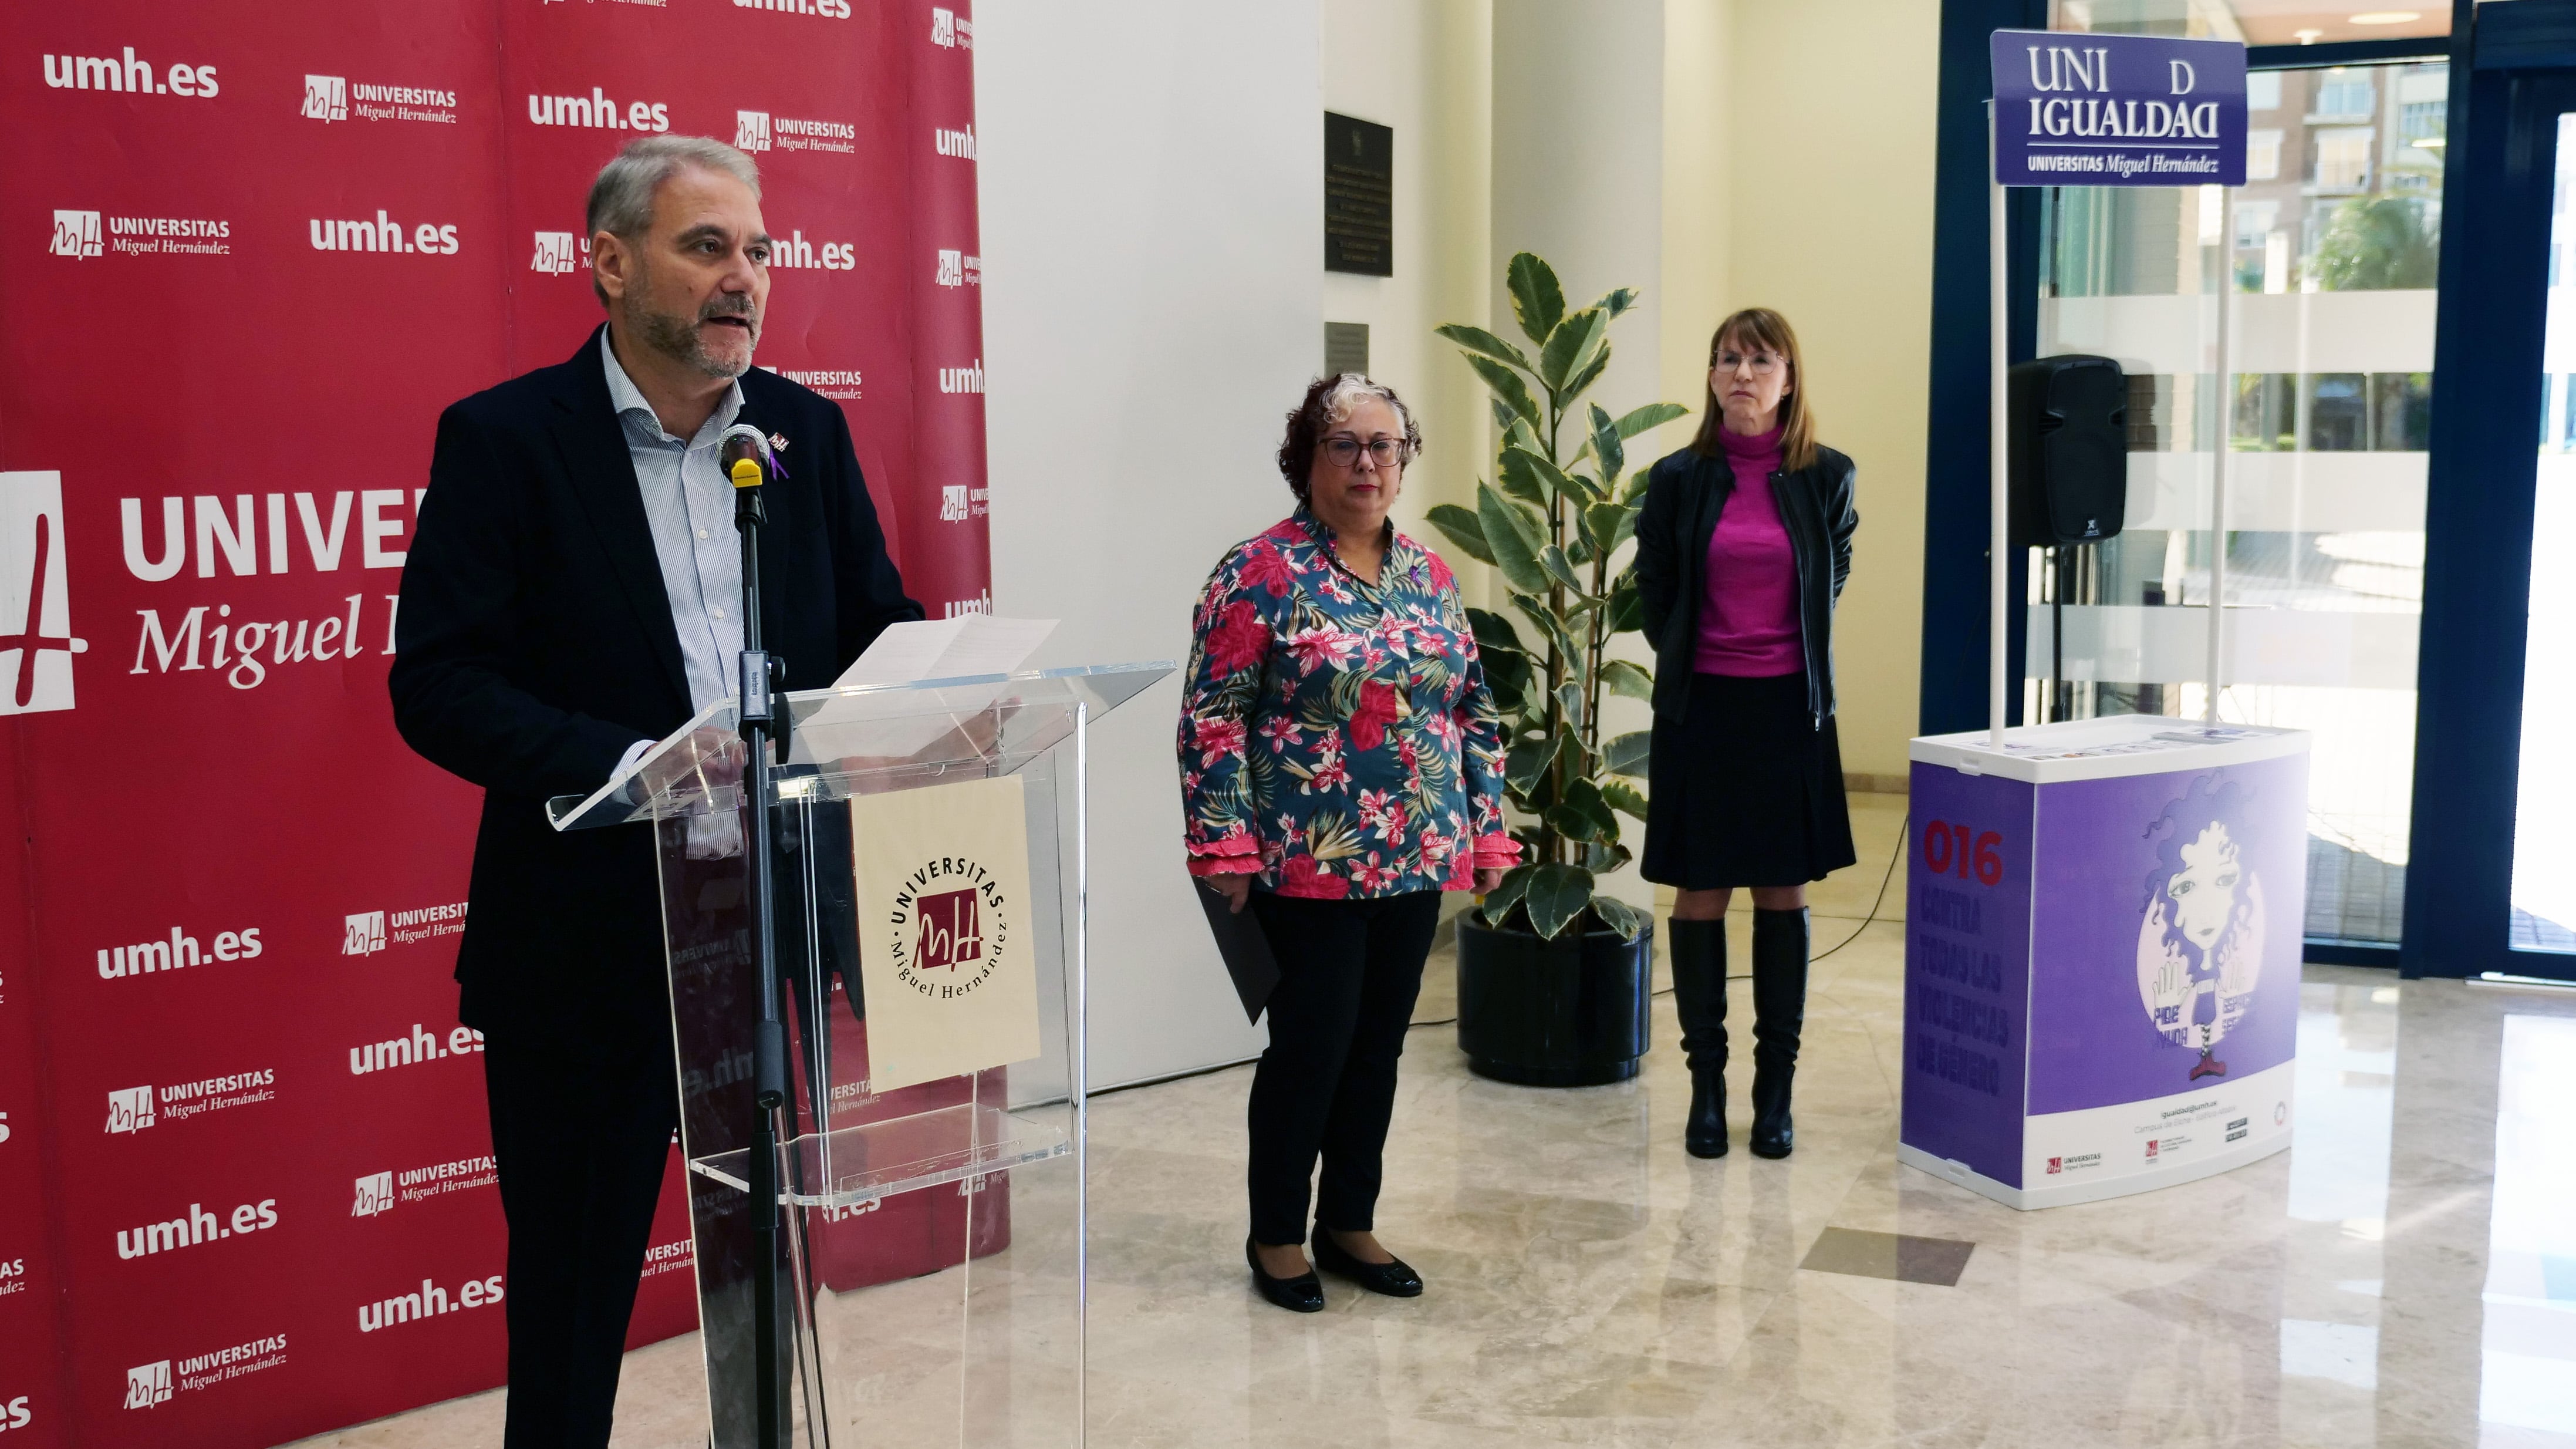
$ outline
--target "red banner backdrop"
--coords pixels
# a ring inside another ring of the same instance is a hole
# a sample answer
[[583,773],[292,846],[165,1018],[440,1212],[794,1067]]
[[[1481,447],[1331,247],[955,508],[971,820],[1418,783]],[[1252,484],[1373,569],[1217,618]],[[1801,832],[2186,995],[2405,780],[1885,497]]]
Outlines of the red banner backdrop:
[[[392,730],[384,683],[400,569],[440,407],[512,374],[569,357],[598,319],[580,221],[589,177],[627,139],[662,131],[715,135],[756,153],[778,257],[761,363],[843,402],[909,590],[937,614],[982,609],[988,597],[970,20],[965,8],[847,0],[236,0],[195,6],[96,0],[0,9],[0,127],[21,140],[0,213],[0,802],[15,842],[0,891],[0,1445],[265,1445],[500,1383],[504,1254],[474,1034],[457,1026],[452,981],[477,792],[411,756]],[[635,1342],[690,1328],[695,1298],[676,1167],[654,1236]]]

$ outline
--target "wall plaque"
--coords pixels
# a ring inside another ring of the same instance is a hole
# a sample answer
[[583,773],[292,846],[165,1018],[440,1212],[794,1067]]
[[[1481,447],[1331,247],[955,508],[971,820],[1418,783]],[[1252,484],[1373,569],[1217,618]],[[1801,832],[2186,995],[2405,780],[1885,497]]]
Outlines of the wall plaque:
[[1384,277],[1392,274],[1392,128],[1328,112],[1325,116],[1324,214],[1326,270]]
[[1367,374],[1369,370],[1369,324],[1326,321],[1324,325],[1324,371],[1327,376],[1348,373]]

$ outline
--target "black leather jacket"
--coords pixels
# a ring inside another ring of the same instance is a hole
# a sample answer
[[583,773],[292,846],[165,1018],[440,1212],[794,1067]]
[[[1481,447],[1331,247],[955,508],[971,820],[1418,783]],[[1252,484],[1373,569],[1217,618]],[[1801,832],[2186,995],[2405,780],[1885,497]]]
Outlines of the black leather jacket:
[[[1734,480],[1726,458],[1703,456],[1686,448],[1655,463],[1637,524],[1635,562],[1647,637],[1656,652],[1653,707],[1659,720],[1681,718],[1694,664],[1709,542]],[[1820,446],[1812,466],[1771,474],[1775,499],[1792,547],[1798,578],[1799,614],[1811,720],[1816,729],[1835,709],[1830,647],[1832,615],[1849,571],[1852,537],[1859,523],[1853,500],[1855,466],[1848,456]]]

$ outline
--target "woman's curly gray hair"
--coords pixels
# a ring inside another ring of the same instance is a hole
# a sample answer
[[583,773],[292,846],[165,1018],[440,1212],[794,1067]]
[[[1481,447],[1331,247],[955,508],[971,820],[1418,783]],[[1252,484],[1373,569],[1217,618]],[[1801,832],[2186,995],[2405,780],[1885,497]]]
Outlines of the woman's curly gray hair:
[[1300,405],[1287,415],[1287,430],[1277,456],[1282,474],[1301,503],[1308,499],[1313,460],[1318,447],[1331,428],[1346,419],[1359,404],[1372,399],[1386,402],[1401,422],[1408,459],[1419,456],[1424,446],[1413,414],[1393,389],[1360,374],[1347,372],[1314,379]]

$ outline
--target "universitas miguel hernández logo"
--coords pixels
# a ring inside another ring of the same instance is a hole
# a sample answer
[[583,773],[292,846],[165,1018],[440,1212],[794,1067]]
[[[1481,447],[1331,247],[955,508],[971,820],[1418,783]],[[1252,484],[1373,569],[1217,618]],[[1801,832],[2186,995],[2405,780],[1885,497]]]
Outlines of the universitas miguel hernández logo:
[[929,1000],[953,1000],[970,994],[1003,966],[1011,937],[1009,919],[1017,905],[1004,894],[999,879],[984,865],[965,857],[941,856],[924,862],[904,879],[889,917],[889,953],[899,980]]
[[2146,838],[2156,841],[2157,863],[2148,876],[2136,961],[2142,1003],[2152,1024],[2168,1044],[2196,1051],[2187,1081],[2227,1074],[2227,1065],[2214,1051],[2250,1007],[2260,977],[2266,917],[2262,882],[2247,864],[2249,798],[2240,783],[2200,776],[2145,829]]
[[74,703],[72,656],[86,651],[86,641],[70,635],[60,473],[49,472],[0,472],[0,715],[73,709]]

